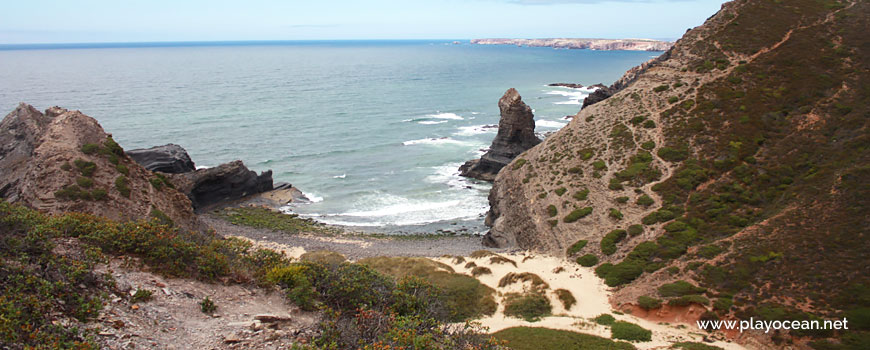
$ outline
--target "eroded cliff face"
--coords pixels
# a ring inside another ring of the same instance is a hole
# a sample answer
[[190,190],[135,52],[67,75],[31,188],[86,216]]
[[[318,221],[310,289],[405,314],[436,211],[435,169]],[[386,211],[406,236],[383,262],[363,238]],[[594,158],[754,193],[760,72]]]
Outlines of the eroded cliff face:
[[199,230],[203,228],[193,214],[190,200],[163,180],[131,160],[94,119],[79,112],[53,107],[42,113],[30,106],[22,103],[0,123],[0,191],[5,201],[21,203],[47,213],[80,212],[94,214],[121,221],[157,218],[170,220],[180,227],[191,230]]
[[775,310],[795,318],[843,316],[870,301],[846,301],[854,291],[867,291],[870,275],[862,263],[870,249],[867,229],[870,225],[870,151],[870,109],[870,38],[863,32],[870,27],[870,3],[863,1],[782,1],[745,0],[730,2],[702,25],[689,31],[665,55],[627,73],[612,96],[582,109],[566,127],[520,156],[497,175],[490,197],[491,209],[487,222],[493,226],[485,242],[572,256],[594,255],[598,274],[618,290],[612,300],[617,307],[636,303],[639,296],[667,299],[657,288],[680,279],[699,286],[717,307],[705,306],[719,318],[747,318]]

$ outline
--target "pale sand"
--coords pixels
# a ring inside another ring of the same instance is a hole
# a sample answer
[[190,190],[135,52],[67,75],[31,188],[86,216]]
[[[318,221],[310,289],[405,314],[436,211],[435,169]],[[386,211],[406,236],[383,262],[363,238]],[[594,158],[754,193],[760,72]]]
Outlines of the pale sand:
[[[609,302],[611,292],[601,279],[594,275],[594,270],[561,258],[523,253],[503,253],[499,255],[517,262],[517,268],[510,263],[500,264],[490,264],[490,256],[475,259],[464,256],[465,261],[454,265],[453,257],[431,257],[430,259],[449,265],[458,273],[471,274],[471,269],[464,266],[469,262],[473,262],[478,266],[484,266],[492,269],[492,274],[478,276],[479,281],[497,291],[496,301],[500,304],[495,314],[475,321],[487,328],[491,332],[518,326],[550,328],[577,332],[610,338],[610,327],[598,325],[591,319],[601,314],[609,313],[619,320],[630,322],[652,331],[652,341],[648,342],[632,343],[639,349],[668,349],[672,343],[686,341],[703,342],[703,333],[693,324],[678,325],[652,322],[629,315],[619,315],[614,313]],[[550,286],[546,293],[553,307],[552,315],[537,322],[528,322],[518,318],[506,317],[503,312],[504,308],[503,302],[504,294],[523,291],[530,284],[516,283],[502,288],[498,287],[500,279],[511,272],[529,272],[538,275]],[[256,240],[241,236],[234,237],[252,242],[255,246],[283,252],[289,257],[297,259],[307,250],[303,247],[262,240]],[[578,302],[566,311],[561,302],[554,293],[555,289],[565,289],[570,291]],[[717,341],[709,344],[728,350],[745,350],[746,348],[735,343]],[[554,272],[560,267],[565,271]]]
[[[499,254],[516,262],[517,268],[510,264],[491,264],[488,257],[474,259],[466,257],[466,261],[455,265],[452,258],[440,257],[431,259],[453,266],[456,272],[470,274],[471,269],[463,267],[472,260],[476,265],[490,268],[494,273],[478,277],[482,283],[495,289],[498,294],[496,299],[499,304],[497,312],[492,316],[477,320],[491,332],[518,326],[541,327],[579,332],[610,338],[609,327],[598,325],[591,319],[603,313],[610,313],[618,320],[630,322],[652,331],[652,341],[648,342],[632,343],[639,349],[668,349],[672,343],[686,341],[703,342],[703,334],[694,324],[681,326],[662,324],[645,320],[629,315],[617,315],[612,310],[609,301],[610,292],[601,279],[594,275],[594,270],[560,258],[523,253]],[[503,298],[506,293],[519,292],[528,287],[519,283],[502,288],[498,288],[499,280],[510,272],[530,272],[536,274],[550,285],[546,294],[553,306],[552,315],[537,322],[528,322],[521,319],[504,316]],[[567,289],[577,299],[577,303],[569,310],[565,310],[561,302],[553,292],[557,289]],[[709,344],[721,347],[727,350],[742,350],[746,348],[734,343],[719,341]],[[564,271],[555,273],[560,266]]]

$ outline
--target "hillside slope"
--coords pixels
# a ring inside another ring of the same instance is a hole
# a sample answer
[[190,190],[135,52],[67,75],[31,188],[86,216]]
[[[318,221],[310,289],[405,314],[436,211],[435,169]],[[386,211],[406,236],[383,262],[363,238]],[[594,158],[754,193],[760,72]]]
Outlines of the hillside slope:
[[[865,32],[870,26],[870,3],[865,1],[801,0],[788,1],[740,0],[727,3],[703,25],[691,30],[665,54],[621,78],[618,94],[582,110],[567,127],[522,155],[498,175],[490,196],[491,210],[487,220],[493,228],[485,240],[495,246],[511,245],[558,254],[592,255],[603,262],[597,270],[610,286],[622,286],[613,299],[614,304],[635,303],[638,296],[668,297],[673,294],[657,292],[659,286],[682,279],[706,287],[706,297],[716,299],[718,317],[806,318],[852,315],[860,319],[868,314],[869,300],[870,273],[866,264],[870,248],[867,236],[870,225],[870,132],[870,39]],[[865,333],[851,333],[850,338],[866,337]],[[770,341],[783,341],[778,333]]]
[[175,190],[168,180],[143,168],[126,155],[121,147],[102,128],[94,119],[78,111],[71,111],[55,106],[43,113],[23,103],[3,119],[0,128],[4,133],[0,136],[0,196],[9,202],[21,203],[47,213],[85,212],[121,221],[145,219],[155,217],[189,230],[204,229],[194,215],[190,201],[185,195]]

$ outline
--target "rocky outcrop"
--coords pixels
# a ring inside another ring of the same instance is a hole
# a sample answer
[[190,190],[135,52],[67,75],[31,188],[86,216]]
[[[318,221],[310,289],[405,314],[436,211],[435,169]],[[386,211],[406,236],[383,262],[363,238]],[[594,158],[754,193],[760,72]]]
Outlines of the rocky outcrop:
[[645,51],[664,51],[669,49],[674,44],[670,42],[647,39],[598,39],[576,38],[555,38],[551,39],[475,39],[471,40],[471,44],[488,45],[510,45],[536,47],[547,47],[567,49],[580,49],[603,50],[609,51],[616,50]]
[[148,170],[174,174],[188,172],[196,170],[194,163],[184,148],[175,144],[169,144],[145,149],[140,149],[130,150],[126,152],[131,158]]
[[176,226],[191,230],[201,230],[202,226],[193,214],[190,200],[129,158],[95,120],[78,111],[71,111],[58,107],[53,107],[42,113],[31,106],[22,103],[0,122],[0,187],[4,200],[23,204],[47,213],[81,212],[94,214],[121,221],[147,219],[154,217],[168,218]]
[[224,202],[240,199],[252,195],[273,190],[272,170],[268,170],[259,174],[247,168],[240,159],[229,163],[222,164],[216,167],[198,170],[180,174],[171,174],[170,177],[178,189],[189,196],[194,208],[200,209]]
[[460,175],[487,181],[493,181],[500,170],[520,154],[542,142],[534,133],[535,124],[534,117],[530,107],[524,103],[517,90],[510,88],[498,102],[501,116],[497,135],[493,141],[489,150],[478,160],[472,160],[467,162],[460,167]]
[[555,87],[564,87],[578,89],[585,87],[581,84],[575,83],[550,83],[552,84],[548,84],[548,86]]

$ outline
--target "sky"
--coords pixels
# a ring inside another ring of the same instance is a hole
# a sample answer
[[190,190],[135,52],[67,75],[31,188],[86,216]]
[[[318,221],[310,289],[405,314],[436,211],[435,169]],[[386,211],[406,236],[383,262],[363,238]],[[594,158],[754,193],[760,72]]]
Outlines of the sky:
[[718,10],[724,0],[364,0],[326,0],[312,1],[290,0],[252,0],[242,1],[208,0],[29,0],[25,1],[6,1],[0,14],[0,44],[47,43],[268,40],[329,40],[410,39],[535,38],[567,37],[588,38],[632,38],[677,39],[688,29],[699,25]]

